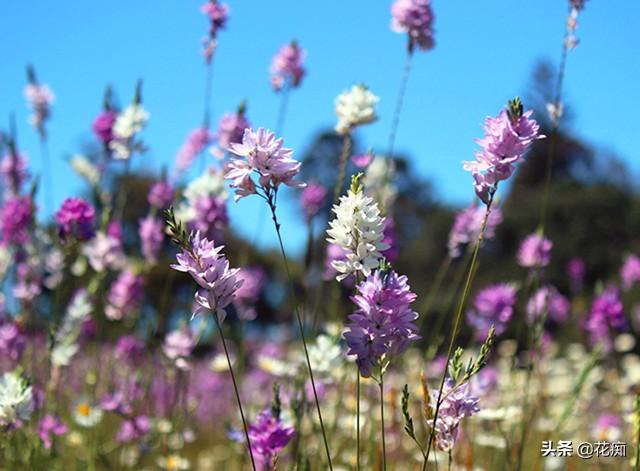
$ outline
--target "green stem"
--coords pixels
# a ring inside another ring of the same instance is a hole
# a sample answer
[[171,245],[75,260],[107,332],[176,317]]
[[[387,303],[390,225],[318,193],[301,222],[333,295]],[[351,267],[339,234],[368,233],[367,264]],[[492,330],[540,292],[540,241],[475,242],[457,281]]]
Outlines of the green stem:
[[343,142],[342,151],[339,159],[338,168],[338,173],[334,190],[333,205],[337,204],[344,185],[344,181],[346,172],[346,167],[349,155],[351,151],[352,144],[352,140],[350,132],[347,132],[343,138]]
[[360,471],[360,393],[360,374],[359,369],[356,365],[357,380],[356,381],[356,467],[357,471]]
[[218,330],[220,334],[232,381],[236,398],[242,421],[245,436],[250,456],[253,471],[256,471],[256,467],[252,450],[251,442],[249,437],[247,424],[244,413],[236,380],[228,351],[224,334],[217,314],[215,311],[213,314]]
[[381,428],[382,449],[383,465],[383,471],[386,471],[387,467],[386,456],[385,426],[384,413],[384,382],[383,378],[384,374],[381,367],[379,387],[380,393],[380,406]]

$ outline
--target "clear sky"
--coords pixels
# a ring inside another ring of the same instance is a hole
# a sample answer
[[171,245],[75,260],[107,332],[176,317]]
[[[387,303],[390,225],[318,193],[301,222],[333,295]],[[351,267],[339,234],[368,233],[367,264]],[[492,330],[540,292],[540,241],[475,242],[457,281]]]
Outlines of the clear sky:
[[[4,3],[0,22],[0,127],[6,129],[10,112],[17,115],[20,147],[29,155],[35,173],[41,168],[37,136],[27,123],[28,114],[23,95],[26,63],[34,63],[40,80],[49,84],[56,95],[52,121],[48,125],[56,188],[56,207],[64,196],[82,191],[81,185],[64,160],[81,149],[80,143],[91,138],[90,124],[100,109],[104,85],[112,83],[122,104],[129,103],[137,77],[144,78],[144,102],[152,117],[143,137],[151,152],[135,157],[134,167],[157,171],[171,162],[189,130],[201,123],[205,70],[199,47],[208,25],[195,0],[130,1],[114,0],[107,2],[72,0],[57,2],[27,0]],[[248,117],[255,126],[274,127],[279,102],[268,83],[268,65],[279,46],[295,37],[307,52],[308,75],[301,88],[292,93],[284,130],[285,144],[302,154],[311,137],[321,128],[334,126],[333,100],[338,93],[354,83],[365,82],[381,98],[378,122],[358,132],[363,145],[384,151],[405,56],[406,38],[390,31],[390,1],[374,0],[281,1],[228,0],[232,13],[226,30],[221,32],[215,60],[212,107],[215,123],[222,112],[233,110],[244,97],[249,101]],[[496,113],[506,100],[524,91],[535,62],[542,58],[558,61],[567,11],[566,0],[435,0],[436,49],[426,53],[417,51],[395,147],[413,157],[416,170],[433,180],[440,198],[453,204],[466,204],[472,197],[470,176],[463,171],[459,162],[471,158],[484,116]],[[576,112],[575,131],[591,143],[621,156],[638,176],[640,169],[637,110],[640,105],[640,31],[637,27],[640,2],[625,0],[590,0],[580,17],[579,47],[570,54],[565,85],[566,98]],[[253,235],[259,199],[246,199],[231,205],[231,221],[244,235]],[[297,250],[304,241],[291,209],[284,217],[284,229],[290,249]],[[272,230],[267,230],[262,243],[273,244]]]

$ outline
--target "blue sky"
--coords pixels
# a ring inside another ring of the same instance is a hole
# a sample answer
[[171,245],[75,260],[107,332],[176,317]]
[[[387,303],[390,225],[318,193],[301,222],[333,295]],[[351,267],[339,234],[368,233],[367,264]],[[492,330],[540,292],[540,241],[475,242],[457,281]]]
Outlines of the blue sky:
[[[27,123],[28,112],[23,97],[26,63],[34,63],[40,80],[49,84],[57,96],[49,128],[57,206],[66,195],[83,190],[64,159],[79,151],[82,142],[92,138],[89,126],[100,108],[104,86],[112,83],[122,104],[129,102],[137,78],[144,78],[144,102],[152,117],[143,137],[151,149],[147,155],[135,157],[134,167],[158,172],[162,165],[169,165],[189,130],[201,123],[205,69],[199,48],[208,23],[199,10],[200,2],[190,0],[147,2],[116,0],[105,2],[72,0],[52,2],[26,0],[5,3],[0,21],[2,67],[0,77],[0,127],[6,128],[10,112],[17,115],[20,147],[29,154],[34,171],[39,172],[40,157],[37,136]],[[232,11],[227,29],[221,33],[215,60],[212,108],[215,122],[222,112],[233,110],[242,99],[249,99],[249,118],[254,125],[274,128],[279,102],[268,83],[268,69],[272,56],[282,44],[296,38],[307,53],[308,75],[301,88],[292,93],[284,134],[286,144],[301,154],[312,136],[322,127],[334,126],[333,100],[345,87],[364,81],[381,98],[378,122],[358,132],[363,145],[384,151],[405,55],[405,37],[390,31],[389,2],[365,0],[307,2],[296,0],[266,1],[228,0]],[[496,113],[507,99],[524,91],[535,61],[542,58],[558,60],[567,10],[565,0],[434,0],[437,48],[427,53],[416,53],[395,148],[412,156],[417,171],[434,181],[439,197],[453,204],[466,204],[472,197],[470,178],[459,163],[472,155],[484,116]],[[640,16],[640,3],[623,0],[591,0],[580,17],[579,46],[569,57],[564,95],[576,113],[575,132],[596,146],[616,153],[626,161],[637,177],[640,171],[636,110],[640,102],[640,33],[634,20]],[[231,222],[245,235],[254,234],[258,199],[231,203]],[[290,209],[283,217],[288,246],[293,250],[301,248],[303,232]],[[271,229],[265,232],[261,243],[274,244]]]

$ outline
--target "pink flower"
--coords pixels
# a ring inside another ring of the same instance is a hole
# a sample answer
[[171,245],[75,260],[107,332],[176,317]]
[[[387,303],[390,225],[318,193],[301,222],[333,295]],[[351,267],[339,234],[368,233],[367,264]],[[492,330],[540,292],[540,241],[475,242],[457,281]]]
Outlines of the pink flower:
[[292,42],[281,47],[277,54],[273,58],[271,66],[271,83],[274,90],[278,91],[285,87],[295,88],[299,86],[306,72],[303,66],[305,52],[300,49],[296,41]]
[[219,30],[224,28],[228,19],[229,8],[225,3],[220,3],[216,0],[209,0],[201,6],[201,10],[209,19],[210,23],[208,35],[203,41],[203,53],[207,64],[210,64],[217,44],[217,34]]
[[113,139],[113,134],[112,129],[114,124],[117,117],[117,113],[112,110],[105,110],[98,115],[95,119],[92,126],[93,131],[100,141],[107,144]]
[[164,237],[164,224],[162,220],[150,215],[140,220],[139,227],[139,234],[142,245],[142,252],[147,262],[152,264],[157,262],[158,252],[160,251]]
[[640,257],[633,255],[629,255],[625,260],[623,265],[620,271],[620,276],[622,280],[622,284],[624,291],[628,290],[636,283],[640,282]]
[[539,268],[547,266],[550,262],[551,258],[551,251],[553,244],[550,240],[537,233],[533,233],[526,237],[521,244],[517,257],[520,266],[530,268]]
[[327,191],[326,187],[318,183],[310,182],[302,192],[300,196],[300,203],[306,214],[307,220],[311,220],[322,208],[325,202]]
[[27,196],[15,196],[6,200],[4,204],[0,209],[0,229],[1,241],[3,245],[16,245],[25,244],[31,237],[33,231],[32,226],[35,210],[31,197]]
[[224,151],[232,144],[241,143],[245,129],[251,127],[245,116],[245,108],[241,105],[240,109],[235,113],[228,113],[222,116],[219,122],[218,130],[214,138],[217,140],[218,148],[213,150],[214,155],[220,158],[224,155]]
[[430,0],[396,0],[391,7],[392,17],[392,29],[397,32],[402,33],[407,33],[409,36],[409,50],[412,51],[415,45],[424,50],[428,50],[434,48],[433,27],[434,15],[431,6]]
[[59,236],[64,240],[71,236],[77,240],[82,241],[92,238],[95,232],[94,225],[95,211],[92,205],[82,198],[66,198],[56,215],[56,218],[59,225]]
[[212,139],[212,135],[208,129],[203,127],[193,129],[178,152],[176,160],[176,169],[179,171],[184,171],[192,164],[194,160],[210,143]]
[[45,84],[38,84],[34,80],[25,87],[25,96],[29,104],[33,111],[31,118],[31,122],[43,137],[45,134],[44,125],[51,115],[50,108],[54,100],[54,96],[49,87]]
[[163,209],[168,207],[172,203],[174,194],[173,187],[169,183],[162,179],[153,184],[150,189],[147,198],[149,204],[159,209]]
[[372,161],[374,157],[373,153],[370,152],[368,153],[357,155],[352,155],[351,160],[354,165],[359,168],[364,168],[368,166]]
[[[292,158],[293,150],[283,147],[283,138],[277,138],[273,132],[260,128],[255,132],[249,128],[244,131],[242,143],[229,145],[229,151],[243,159],[232,159],[227,166],[224,177],[232,180],[231,187],[236,189],[236,201],[245,196],[256,194],[258,189],[267,192],[276,191],[281,183],[296,188],[302,188],[306,184],[292,181],[299,172],[301,164]],[[257,186],[250,175],[255,172],[259,176]]]
[[142,299],[143,291],[144,278],[128,270],[124,270],[118,277],[111,287],[107,296],[108,305],[105,308],[105,316],[111,320],[120,320],[132,314],[138,307]]
[[45,449],[50,449],[52,445],[52,440],[54,436],[59,436],[67,433],[68,429],[66,425],[57,417],[47,414],[40,421],[38,425],[38,435],[42,442]]

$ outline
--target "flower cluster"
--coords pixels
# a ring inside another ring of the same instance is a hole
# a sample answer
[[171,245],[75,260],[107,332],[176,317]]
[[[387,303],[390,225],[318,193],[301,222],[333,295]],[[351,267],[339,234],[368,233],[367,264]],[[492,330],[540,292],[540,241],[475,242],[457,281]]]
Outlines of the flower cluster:
[[[260,127],[255,133],[252,129],[244,129],[242,144],[231,143],[228,150],[235,155],[241,157],[232,159],[228,164],[224,175],[226,179],[232,180],[231,187],[235,189],[236,201],[243,197],[253,194],[257,194],[259,189],[268,195],[274,193],[282,183],[291,187],[300,188],[305,186],[304,184],[293,180],[299,172],[301,164],[292,158],[293,150],[283,147],[283,138],[276,138],[275,133]],[[251,178],[254,171],[258,176],[258,184]]]
[[273,58],[270,69],[271,75],[271,85],[275,91],[279,91],[285,88],[297,88],[301,83],[306,72],[303,65],[305,53],[299,46],[296,41],[292,42],[281,47],[277,53]]
[[149,215],[139,221],[139,235],[141,242],[142,253],[148,263],[156,263],[164,238],[164,224],[162,219]]
[[419,338],[417,327],[414,322],[419,315],[409,307],[417,297],[410,289],[406,276],[401,276],[393,271],[386,273],[377,270],[357,286],[357,293],[352,299],[358,308],[356,312],[349,316],[349,322],[344,336],[349,349],[347,354],[357,356],[356,361],[362,376],[369,377],[373,372],[374,367],[378,366],[382,369],[394,357],[402,353],[411,343]]
[[224,114],[221,118],[218,125],[218,129],[214,136],[217,142],[217,147],[212,149],[212,153],[218,158],[222,158],[225,152],[231,144],[238,144],[242,142],[245,129],[250,128],[250,124],[246,117],[246,106],[242,103],[236,112]]
[[571,306],[569,300],[558,291],[556,287],[549,285],[540,288],[532,295],[527,304],[527,314],[529,322],[533,323],[535,319],[539,319],[543,315],[558,323],[566,321],[569,315]]
[[350,90],[346,90],[337,97],[335,101],[335,112],[338,118],[338,122],[335,127],[335,131],[341,135],[348,134],[357,126],[370,123],[377,120],[377,116],[375,108],[379,100],[364,84],[359,84],[353,86]]
[[149,114],[138,101],[133,102],[118,115],[112,127],[112,139],[109,143],[109,148],[113,151],[113,155],[115,159],[125,160],[129,159],[134,152],[143,152],[145,148],[143,144],[136,139],[137,134],[141,132],[145,127],[149,118]]
[[236,291],[236,297],[234,303],[238,316],[242,320],[251,320],[255,319],[257,314],[255,305],[259,297],[266,282],[266,274],[262,268],[258,267],[247,267],[241,269],[238,273],[238,277],[242,283]]
[[45,133],[44,125],[51,113],[51,106],[55,98],[50,88],[45,84],[38,84],[33,77],[25,88],[25,96],[33,112],[33,113],[30,119],[32,124],[36,127],[40,135],[44,137]]
[[0,163],[0,172],[5,188],[5,194],[9,196],[16,196],[20,191],[24,182],[28,179],[29,175],[27,168],[28,164],[26,155],[15,151],[13,151],[6,154]]
[[489,286],[480,291],[475,297],[472,308],[468,310],[466,315],[469,323],[475,330],[476,338],[482,339],[486,337],[492,324],[494,326],[496,335],[500,334],[506,330],[506,326],[513,315],[516,301],[516,287],[512,285],[504,283],[500,283]]
[[[450,257],[457,258],[462,254],[461,247],[476,242],[482,229],[483,222],[486,214],[486,208],[472,204],[457,213],[455,217],[454,223],[449,234],[448,247]],[[502,221],[502,213],[501,208],[492,208],[487,220],[485,230],[483,234],[483,239],[487,240],[494,237],[496,228]]]
[[0,379],[0,427],[18,427],[25,421],[29,419],[34,409],[34,403],[32,387],[28,383],[17,371],[4,373]]
[[416,44],[420,49],[427,50],[434,48],[434,33],[433,28],[434,14],[432,9],[430,0],[396,0],[392,5],[391,9],[392,17],[392,29],[399,33],[407,33],[409,37],[409,51],[412,52]]
[[92,125],[92,129],[97,138],[106,145],[108,146],[114,137],[113,132],[113,127],[117,118],[117,112],[113,110],[109,109],[101,112],[95,119]]
[[300,196],[300,203],[305,213],[307,221],[309,221],[323,208],[327,193],[327,188],[322,184],[314,182],[309,182],[306,187],[302,192]]
[[174,189],[165,179],[161,179],[152,185],[147,196],[147,200],[152,207],[159,209],[163,209],[169,207],[173,201],[174,193]]
[[630,255],[626,257],[620,271],[620,276],[622,281],[622,285],[624,290],[628,290],[636,283],[640,282],[640,257],[634,255]]
[[539,133],[539,125],[535,120],[531,119],[532,111],[524,112],[522,104],[518,98],[509,102],[508,109],[504,110],[496,117],[487,117],[484,128],[485,137],[477,141],[482,150],[475,153],[476,160],[464,162],[464,169],[472,173],[476,193],[483,202],[488,203],[496,189],[498,183],[509,178],[515,169],[515,164],[521,161],[529,148],[535,140],[545,137]]
[[19,245],[24,244],[31,239],[32,228],[31,228],[34,218],[35,207],[30,196],[14,196],[6,199],[0,210],[0,229],[1,243],[5,245]]
[[546,266],[550,263],[551,257],[551,252],[553,245],[552,241],[538,233],[534,233],[527,236],[521,243],[517,256],[518,262],[520,266],[528,268],[541,268]]
[[351,275],[361,273],[365,276],[369,276],[373,269],[377,268],[382,257],[380,252],[390,247],[383,242],[385,218],[381,216],[378,206],[370,196],[366,196],[361,187],[354,187],[353,183],[347,194],[340,197],[339,203],[332,208],[336,217],[329,223],[330,227],[327,231],[327,241],[346,250],[346,260],[335,260],[330,264],[338,273],[337,280],[341,281]]
[[66,240],[70,238],[80,241],[84,241],[90,239],[94,236],[95,230],[94,226],[95,222],[95,211],[92,205],[82,198],[66,198],[56,214],[56,219],[58,223],[58,229],[59,235],[62,240]]
[[178,263],[170,266],[176,270],[190,274],[201,290],[196,291],[195,296],[197,307],[194,315],[206,311],[213,311],[221,322],[225,319],[226,313],[225,308],[234,300],[236,292],[243,282],[238,275],[239,268],[229,268],[229,263],[225,256],[221,253],[223,246],[215,247],[214,243],[196,232],[190,239],[190,246],[176,256]]
[[627,325],[623,309],[623,304],[617,290],[613,288],[608,288],[601,294],[594,299],[590,312],[585,324],[585,328],[593,345],[601,345],[607,350],[611,349],[611,339],[614,332],[623,330]]
[[[469,417],[475,414],[480,410],[478,406],[479,399],[471,394],[468,383],[456,384],[451,378],[447,378],[442,391],[441,402],[438,415],[435,422],[431,419],[427,420],[428,426],[435,428],[435,437],[436,445],[441,451],[450,452],[453,448],[458,437],[460,424],[465,417]],[[438,397],[438,391],[433,391],[431,395],[431,408],[436,409]]]
[[295,428],[285,425],[279,418],[274,416],[271,410],[267,409],[261,412],[254,423],[250,424],[248,431],[249,438],[256,461],[260,464],[260,470],[267,471],[273,469],[274,461],[279,453],[283,450],[293,437],[295,433]]
[[203,53],[207,64],[211,63],[217,44],[217,34],[219,30],[224,28],[228,19],[229,12],[229,8],[227,5],[216,0],[208,0],[202,5],[201,10],[208,18],[210,23],[208,35],[203,41]]
[[144,279],[142,276],[136,274],[129,270],[124,270],[113,283],[107,296],[108,305],[105,308],[105,316],[111,320],[120,320],[133,314],[138,307],[142,299]]
[[190,132],[182,146],[179,150],[176,159],[176,169],[181,172],[189,168],[197,156],[201,154],[211,142],[213,138],[212,133],[205,127],[198,127]]

